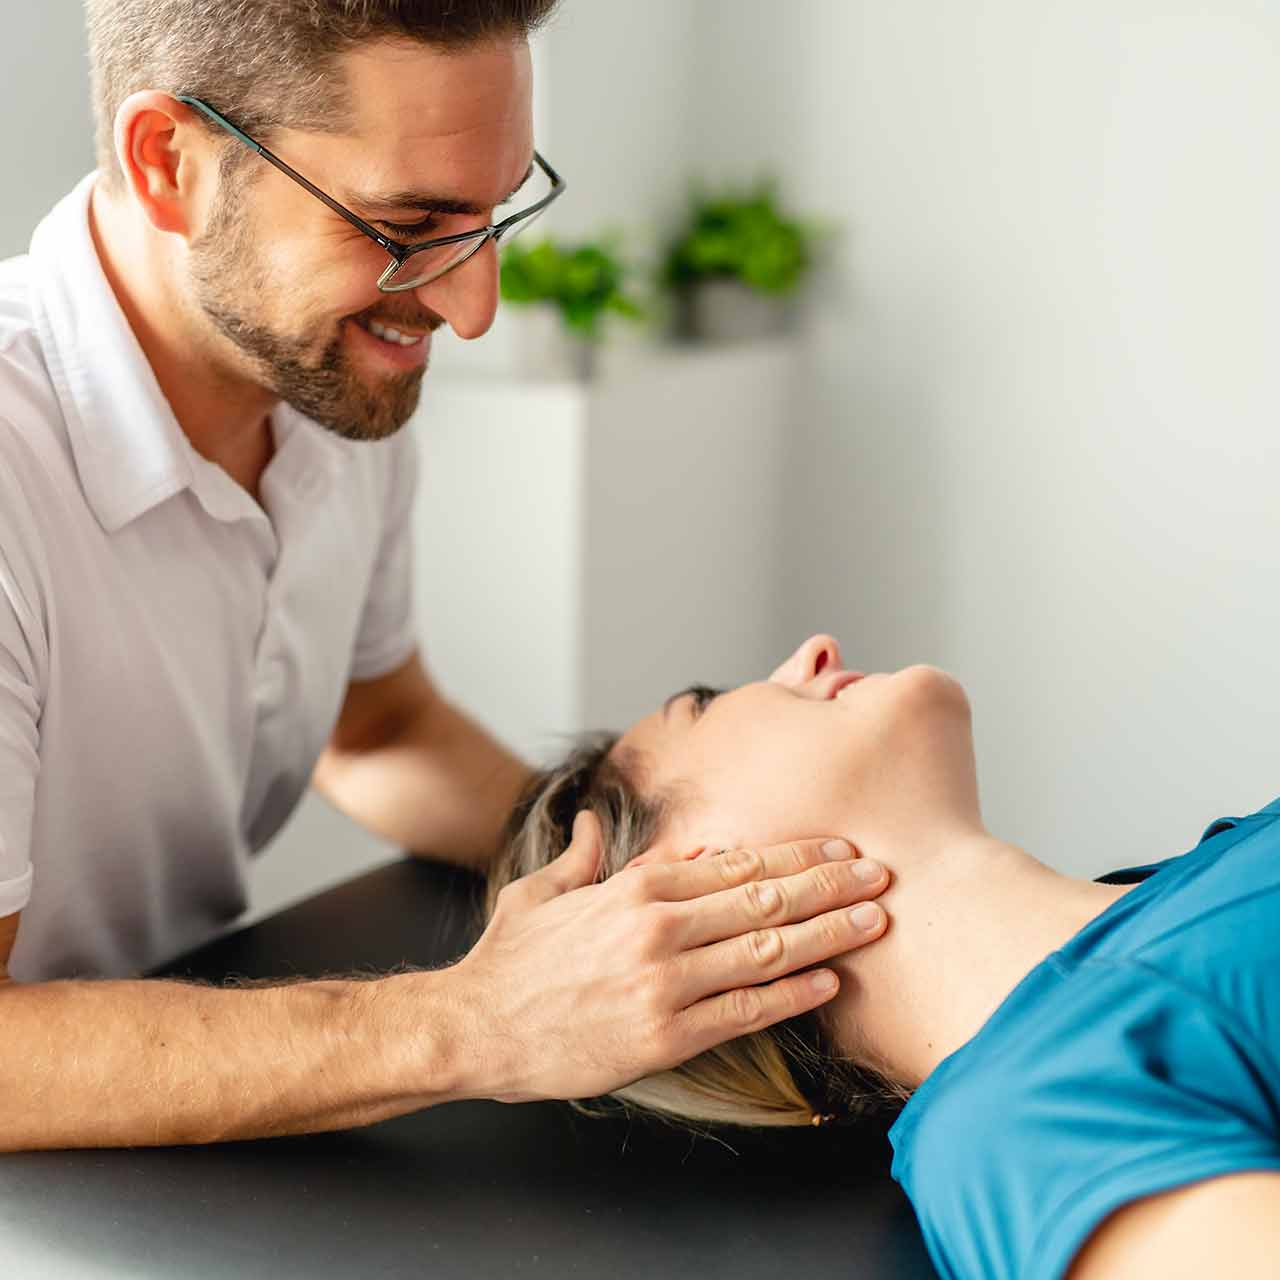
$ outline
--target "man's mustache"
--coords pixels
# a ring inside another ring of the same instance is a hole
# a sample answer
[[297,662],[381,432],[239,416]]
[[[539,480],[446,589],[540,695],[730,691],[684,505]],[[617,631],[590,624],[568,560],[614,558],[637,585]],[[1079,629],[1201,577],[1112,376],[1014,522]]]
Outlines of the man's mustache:
[[411,313],[397,313],[373,308],[357,314],[356,318],[366,322],[375,321],[383,325],[401,330],[429,330],[433,332],[446,323],[444,318],[435,313],[422,309],[418,309]]

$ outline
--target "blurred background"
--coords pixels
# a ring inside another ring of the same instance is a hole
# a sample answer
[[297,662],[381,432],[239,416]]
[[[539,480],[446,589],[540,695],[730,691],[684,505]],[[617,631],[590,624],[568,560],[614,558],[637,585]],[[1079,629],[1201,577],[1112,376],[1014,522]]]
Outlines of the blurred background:
[[[415,427],[425,464],[418,527],[417,609],[426,659],[444,689],[527,755],[544,759],[583,727],[622,727],[682,684],[758,679],[815,630],[837,635],[848,666],[873,672],[925,661],[954,673],[971,698],[986,825],[1061,869],[1085,876],[1186,851],[1215,816],[1250,812],[1280,795],[1280,359],[1280,162],[1280,11],[1260,1],[810,0],[785,7],[759,0],[567,0],[535,46],[537,144],[571,188],[530,237],[605,244],[626,263],[649,320],[609,317],[584,378],[579,346],[556,349],[558,318],[545,304],[506,304],[492,333],[477,343],[439,342]],[[691,189],[744,189],[772,177],[778,203],[818,231],[806,271],[774,332],[671,343],[650,280],[689,218]],[[80,5],[60,4],[8,7],[0,56],[1,256],[21,252],[40,216],[93,164]],[[313,798],[255,867],[254,917],[392,855]]]

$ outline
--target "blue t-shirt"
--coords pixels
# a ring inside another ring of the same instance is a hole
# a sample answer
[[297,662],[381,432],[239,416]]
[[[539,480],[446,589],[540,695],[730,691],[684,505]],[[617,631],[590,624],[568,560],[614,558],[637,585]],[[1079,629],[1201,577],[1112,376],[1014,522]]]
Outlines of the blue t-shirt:
[[1138,884],[1025,976],[971,1040],[942,1061],[916,1092],[890,1131],[894,1175],[914,1203],[931,1257],[943,1277],[976,1280],[1060,1280],[1085,1241],[1109,1214],[1132,1200],[1198,1180],[1245,1170],[1280,1169],[1280,803],[1279,798],[1253,815],[1215,820],[1194,850],[1173,859],[1100,877],[1105,882]]

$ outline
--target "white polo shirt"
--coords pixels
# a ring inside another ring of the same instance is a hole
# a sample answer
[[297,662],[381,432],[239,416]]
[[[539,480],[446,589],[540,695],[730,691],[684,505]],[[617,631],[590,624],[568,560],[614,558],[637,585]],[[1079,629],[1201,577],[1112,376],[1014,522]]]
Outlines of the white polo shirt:
[[416,444],[408,428],[382,443],[347,442],[284,406],[271,415],[276,452],[261,478],[261,506],[224,471],[199,455],[182,432],[102,271],[87,224],[92,174],[52,211],[35,232],[29,255],[0,263],[0,917],[23,912],[9,971],[19,981],[136,974],[212,937],[247,907],[247,861],[279,830],[301,797],[338,716],[349,680],[374,678],[402,664],[416,648],[411,606],[410,515],[416,477]]

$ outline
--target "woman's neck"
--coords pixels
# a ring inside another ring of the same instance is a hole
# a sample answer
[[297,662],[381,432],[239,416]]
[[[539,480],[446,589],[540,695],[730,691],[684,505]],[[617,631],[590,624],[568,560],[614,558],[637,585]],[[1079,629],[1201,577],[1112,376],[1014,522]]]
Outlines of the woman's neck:
[[970,1040],[1025,975],[1133,886],[1103,885],[1058,874],[1022,850],[983,833],[956,837],[934,854],[897,859],[872,841],[851,837],[865,855],[878,857],[889,868],[894,881],[880,899],[891,921],[885,936],[870,946],[847,954],[834,963],[842,982],[841,992],[829,1008],[837,1044],[864,1062],[870,1056],[880,1071],[914,1089],[944,1058]]

